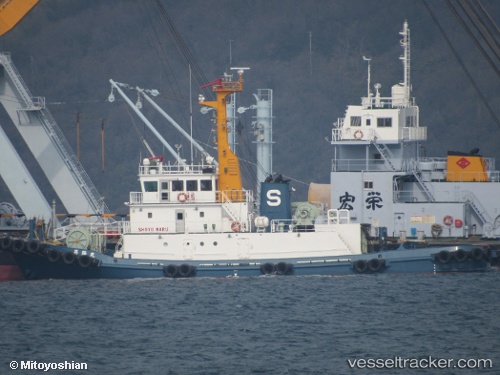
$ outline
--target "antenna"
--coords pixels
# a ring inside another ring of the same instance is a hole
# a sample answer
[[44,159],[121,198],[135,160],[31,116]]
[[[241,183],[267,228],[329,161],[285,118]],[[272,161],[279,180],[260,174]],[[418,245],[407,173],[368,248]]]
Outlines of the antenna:
[[403,25],[403,30],[399,33],[402,37],[401,44],[404,50],[404,54],[399,59],[403,61],[404,69],[404,83],[403,83],[405,91],[405,99],[407,104],[410,99],[410,92],[411,88],[410,81],[410,30],[408,27],[408,23],[406,20]]
[[245,70],[250,70],[250,67],[231,67],[230,70],[237,70],[238,74],[241,75],[243,74]]
[[193,131],[193,118],[192,97],[192,73],[191,66],[189,63],[189,92],[190,104],[189,108],[190,114],[190,138],[191,136],[190,145],[190,149],[191,163],[194,164],[193,141],[192,143]]
[[370,75],[371,65],[370,67],[371,58],[366,58],[368,57],[363,56],[363,60],[367,61],[368,63],[368,67],[367,84],[367,97],[369,98],[371,97],[370,86],[370,79],[371,79]]

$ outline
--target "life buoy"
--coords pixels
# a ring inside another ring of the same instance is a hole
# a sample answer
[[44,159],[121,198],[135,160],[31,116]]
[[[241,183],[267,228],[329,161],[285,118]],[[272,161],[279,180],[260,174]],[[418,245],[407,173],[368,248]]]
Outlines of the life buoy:
[[443,219],[443,223],[447,226],[451,226],[453,223],[453,217],[450,215],[446,215]]
[[241,223],[236,221],[233,221],[231,225],[231,229],[232,231],[237,233],[241,231]]
[[183,203],[187,201],[188,197],[185,193],[179,193],[177,197],[177,200],[181,203]]
[[362,139],[364,135],[362,131],[360,130],[358,130],[354,132],[354,137],[357,141],[358,140]]

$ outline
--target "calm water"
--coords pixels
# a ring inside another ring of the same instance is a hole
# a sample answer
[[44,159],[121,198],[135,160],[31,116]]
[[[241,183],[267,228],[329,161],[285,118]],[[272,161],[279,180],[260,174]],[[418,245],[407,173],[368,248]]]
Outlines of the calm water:
[[[37,281],[0,283],[0,374],[43,373],[43,371],[9,370],[9,361],[65,362],[87,362],[88,371],[47,371],[53,374],[268,374],[500,374],[500,304],[498,296],[500,272],[481,274],[417,275],[376,275],[344,277],[272,277],[221,279],[103,281]],[[393,358],[398,356],[405,358],[492,359],[494,368],[473,370],[451,369],[351,369],[346,359]]]

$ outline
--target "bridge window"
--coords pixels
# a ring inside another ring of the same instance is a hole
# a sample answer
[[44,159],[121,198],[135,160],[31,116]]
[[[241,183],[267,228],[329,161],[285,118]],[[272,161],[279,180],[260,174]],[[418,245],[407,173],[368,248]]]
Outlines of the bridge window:
[[196,180],[189,180],[187,181],[186,182],[186,191],[197,191],[198,189],[198,181]]
[[367,180],[365,181],[364,182],[364,189],[367,190],[373,190],[373,181],[371,180]]
[[377,127],[392,127],[392,118],[377,118]]
[[172,181],[172,191],[184,191],[184,181],[182,180],[178,180],[176,181]]
[[357,127],[361,126],[361,117],[359,116],[351,116],[350,122],[350,126],[353,127]]
[[212,191],[212,180],[201,180],[200,183],[200,190],[203,191]]
[[157,192],[158,190],[158,182],[156,181],[144,181],[144,191],[147,192]]

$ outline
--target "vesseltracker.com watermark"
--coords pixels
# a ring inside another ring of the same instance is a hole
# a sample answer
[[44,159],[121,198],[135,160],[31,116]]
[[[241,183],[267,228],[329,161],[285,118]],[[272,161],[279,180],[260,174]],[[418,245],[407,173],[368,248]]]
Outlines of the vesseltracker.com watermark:
[[30,370],[43,371],[47,372],[51,370],[88,370],[88,363],[71,361],[57,362],[42,362],[29,360],[27,361],[12,361],[8,364],[11,370]]
[[482,358],[478,359],[463,359],[441,358],[435,358],[431,356],[416,358],[407,358],[396,356],[395,357],[387,358],[347,359],[347,363],[350,368],[363,369],[437,369],[457,368],[455,369],[489,369],[493,367],[493,363],[491,359],[486,359]]

